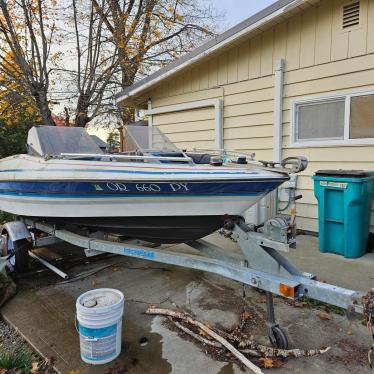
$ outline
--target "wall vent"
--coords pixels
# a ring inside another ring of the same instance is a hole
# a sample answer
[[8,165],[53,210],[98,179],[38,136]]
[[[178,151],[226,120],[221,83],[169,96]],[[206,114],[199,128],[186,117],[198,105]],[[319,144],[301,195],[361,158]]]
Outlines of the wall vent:
[[352,3],[348,4],[343,7],[343,29],[346,29],[359,24],[360,22],[360,2],[359,1]]

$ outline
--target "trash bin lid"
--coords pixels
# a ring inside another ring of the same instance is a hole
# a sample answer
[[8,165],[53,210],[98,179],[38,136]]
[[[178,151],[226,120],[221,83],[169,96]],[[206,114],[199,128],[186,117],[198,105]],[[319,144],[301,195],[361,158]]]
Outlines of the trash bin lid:
[[315,175],[320,176],[328,176],[343,177],[356,178],[360,178],[373,177],[374,175],[374,171],[354,170],[320,170],[315,173]]

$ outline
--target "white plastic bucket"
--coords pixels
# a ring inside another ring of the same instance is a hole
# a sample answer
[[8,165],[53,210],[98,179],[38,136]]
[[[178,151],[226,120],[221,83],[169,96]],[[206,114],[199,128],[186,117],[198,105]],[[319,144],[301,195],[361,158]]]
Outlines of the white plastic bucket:
[[122,320],[124,308],[124,296],[122,292],[114,289],[103,288],[89,291],[79,296],[76,302],[76,309],[78,325],[77,327],[80,337],[80,351],[82,360],[87,363],[94,364],[105,364],[115,359],[121,353],[121,342]]

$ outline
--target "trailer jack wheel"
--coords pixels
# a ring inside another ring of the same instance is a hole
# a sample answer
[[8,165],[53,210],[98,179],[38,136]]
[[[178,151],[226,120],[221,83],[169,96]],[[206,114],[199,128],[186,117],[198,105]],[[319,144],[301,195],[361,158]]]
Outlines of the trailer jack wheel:
[[288,349],[288,345],[289,345],[287,336],[285,332],[280,328],[275,319],[274,307],[273,298],[273,294],[270,292],[266,292],[267,306],[267,316],[268,336],[272,346],[281,349]]
[[289,345],[287,335],[279,326],[274,326],[270,328],[269,329],[269,339],[272,345],[277,348],[287,350]]

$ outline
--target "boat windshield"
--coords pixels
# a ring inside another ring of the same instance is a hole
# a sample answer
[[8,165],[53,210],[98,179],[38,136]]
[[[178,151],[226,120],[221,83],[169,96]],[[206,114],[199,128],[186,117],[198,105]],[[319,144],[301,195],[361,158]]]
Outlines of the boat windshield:
[[124,128],[124,152],[146,152],[150,150],[156,151],[167,152],[181,152],[169,139],[160,129],[155,126],[152,127],[152,145],[150,148],[150,141],[149,136],[150,134],[148,126],[132,125],[125,125]]
[[152,149],[148,149],[149,145],[149,130],[148,126],[130,125],[124,126],[124,151],[120,153],[104,153],[84,128],[73,127],[35,126],[29,130],[27,145],[28,153],[32,155],[44,157],[47,156],[55,156],[69,159],[92,160],[111,160],[132,162],[171,163],[209,164],[212,154],[180,151],[156,126],[152,130]]
[[31,154],[40,156],[51,155],[60,155],[64,153],[70,154],[74,153],[79,154],[103,154],[103,152],[100,148],[87,132],[84,128],[74,127],[36,126],[29,130],[27,143],[28,153]]

